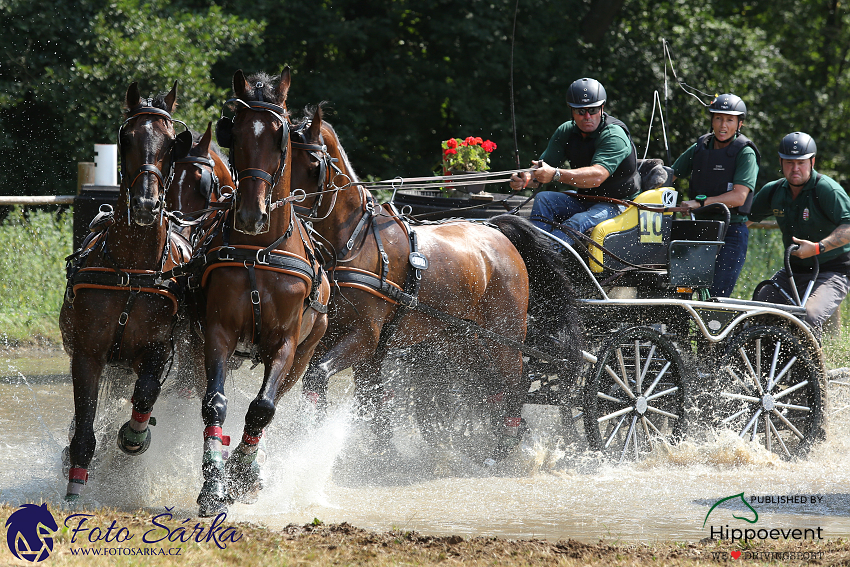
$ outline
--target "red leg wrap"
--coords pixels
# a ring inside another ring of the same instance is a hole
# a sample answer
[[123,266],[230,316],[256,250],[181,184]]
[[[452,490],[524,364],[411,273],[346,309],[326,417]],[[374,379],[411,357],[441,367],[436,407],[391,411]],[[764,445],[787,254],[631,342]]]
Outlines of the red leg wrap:
[[205,440],[209,438],[216,438],[225,446],[230,446],[230,436],[223,435],[223,431],[221,427],[215,426],[209,426],[204,429],[203,435]]
[[83,468],[76,467],[72,467],[69,472],[69,482],[72,482],[80,484],[85,484],[88,479],[88,473],[87,469]]

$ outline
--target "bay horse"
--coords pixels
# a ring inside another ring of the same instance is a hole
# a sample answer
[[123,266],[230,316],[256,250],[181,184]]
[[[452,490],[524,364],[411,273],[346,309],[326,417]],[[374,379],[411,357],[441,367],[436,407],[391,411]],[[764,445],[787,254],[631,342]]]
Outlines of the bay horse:
[[321,105],[295,129],[297,141],[293,142],[293,185],[308,192],[302,210],[331,249],[328,270],[339,293],[332,298],[333,317],[322,343],[327,352],[312,361],[302,384],[307,397],[323,408],[329,377],[351,365],[360,402],[378,406],[376,424],[379,442],[386,446],[390,435],[379,407],[384,398],[379,371],[387,351],[428,341],[440,343],[457,367],[484,369],[491,399],[502,399],[505,405],[493,459],[503,459],[518,443],[523,430],[521,411],[529,386],[518,344],[526,338],[528,309],[536,314],[540,329],[568,329],[569,338],[562,354],[565,366],[575,368],[580,355],[580,329],[570,281],[559,254],[524,219],[506,214],[496,218],[489,225],[464,221],[423,224],[413,227],[390,205],[380,206],[358,179],[332,126],[322,120]]
[[[203,486],[197,500],[201,516],[218,515],[232,500],[249,498],[261,486],[256,448],[265,427],[272,421],[279,398],[293,385],[303,371],[327,326],[327,306],[331,286],[316,257],[305,226],[292,212],[290,191],[291,157],[288,114],[284,106],[292,75],[287,66],[278,78],[259,73],[246,78],[241,69],[232,76],[234,97],[226,102],[235,109],[235,118],[222,117],[215,127],[219,145],[230,149],[230,161],[238,182],[233,208],[206,254],[208,262],[201,281],[207,298],[205,315],[205,368],[208,386],[201,405],[204,423]],[[225,464],[221,447],[230,441],[222,432],[228,403],[224,391],[226,362],[238,350],[264,366],[264,377],[259,392],[247,409],[242,439]]]
[[190,258],[189,244],[170,233],[169,223],[163,223],[164,201],[174,161],[188,152],[191,142],[189,132],[175,133],[172,115],[177,104],[177,81],[167,95],[143,100],[135,81],[128,88],[125,99],[126,112],[118,136],[122,173],[118,199],[125,209],[114,214],[105,208],[92,223],[93,232],[80,250],[68,257],[68,283],[59,321],[65,349],[71,359],[75,414],[74,434],[69,447],[70,469],[65,500],[76,501],[86,481],[96,442],[93,426],[96,412],[101,375],[106,364],[133,370],[137,376],[132,398],[132,418],[119,429],[118,446],[127,454],[142,454],[150,445],[152,420],[150,415],[161,389],[161,377],[172,352],[172,333],[178,309],[179,288],[174,280],[161,281],[159,274]]

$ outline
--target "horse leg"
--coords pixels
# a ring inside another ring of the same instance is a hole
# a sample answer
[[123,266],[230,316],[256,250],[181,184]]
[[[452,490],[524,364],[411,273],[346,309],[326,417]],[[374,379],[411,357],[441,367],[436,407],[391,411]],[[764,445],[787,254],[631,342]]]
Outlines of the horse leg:
[[72,369],[75,412],[75,430],[69,448],[70,468],[65,500],[69,502],[77,501],[88,478],[88,468],[93,457],[96,445],[96,440],[93,427],[97,407],[100,377],[105,363],[101,358],[80,353],[81,349],[77,349],[77,353],[72,359]]
[[504,397],[505,409],[500,439],[494,457],[497,461],[503,459],[518,446],[526,427],[520,415],[529,389],[528,378],[522,371],[522,362],[521,353],[505,347],[496,347],[494,355],[495,361],[505,385],[505,393]]
[[377,438],[378,444],[378,451],[382,453],[389,450],[392,437],[392,430],[388,412],[386,408],[387,394],[384,388],[381,372],[382,360],[374,356],[354,365],[355,399],[361,412],[371,417],[372,429]]
[[271,423],[276,410],[276,401],[291,385],[294,379],[280,388],[293,364],[295,350],[292,346],[294,337],[289,337],[277,351],[273,359],[264,361],[265,372],[262,386],[257,396],[251,403],[246,414],[242,439],[227,461],[226,472],[229,498],[233,501],[239,500],[251,504],[262,487],[260,476],[260,466],[265,457],[258,459],[258,445],[265,429]]
[[229,437],[223,435],[222,427],[225,421],[228,401],[224,393],[224,384],[226,376],[226,363],[229,353],[233,351],[232,345],[224,345],[225,339],[217,341],[208,339],[205,345],[205,365],[207,380],[206,390],[202,404],[202,416],[205,427],[203,432],[204,442],[202,468],[204,483],[197,500],[199,507],[199,515],[203,517],[213,516],[226,510],[227,498],[225,479],[225,468],[222,447],[229,445]]
[[133,408],[130,420],[121,427],[118,433],[118,446],[126,455],[140,455],[147,450],[151,442],[151,433],[148,425],[155,426],[157,421],[150,416],[155,403],[161,391],[161,377],[165,364],[164,348],[160,347],[154,352],[147,354],[137,369],[138,378],[135,385],[132,398]]
[[314,404],[321,413],[326,409],[327,403],[326,397],[328,384],[330,377],[360,361],[364,352],[370,352],[374,351],[374,346],[369,347],[363,335],[355,332],[347,335],[319,358],[314,357],[311,361],[303,380],[303,392],[305,397]]

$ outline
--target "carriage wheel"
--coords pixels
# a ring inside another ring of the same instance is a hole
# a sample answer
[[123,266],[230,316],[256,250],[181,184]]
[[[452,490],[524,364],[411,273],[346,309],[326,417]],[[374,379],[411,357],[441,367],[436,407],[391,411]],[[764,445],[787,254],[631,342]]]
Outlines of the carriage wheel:
[[825,437],[824,411],[826,402],[826,391],[822,383],[823,375],[799,340],[787,330],[777,326],[760,326],[750,328],[737,335],[730,343],[721,360],[718,375],[720,381],[712,407],[712,420],[716,426],[731,428],[742,438],[758,442],[767,449],[787,459],[806,454],[813,444]]
[[585,432],[590,448],[607,453],[620,461],[637,459],[651,450],[653,444],[659,442],[676,443],[684,436],[687,425],[685,406],[686,371],[681,356],[671,341],[650,327],[633,327],[619,332],[604,342],[585,388],[584,416]]

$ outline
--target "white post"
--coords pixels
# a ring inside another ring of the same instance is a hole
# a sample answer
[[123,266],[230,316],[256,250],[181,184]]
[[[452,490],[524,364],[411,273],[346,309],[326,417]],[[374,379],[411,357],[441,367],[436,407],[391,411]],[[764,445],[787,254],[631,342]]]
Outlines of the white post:
[[94,184],[98,186],[113,186],[118,185],[117,176],[117,144],[95,144],[95,175]]

